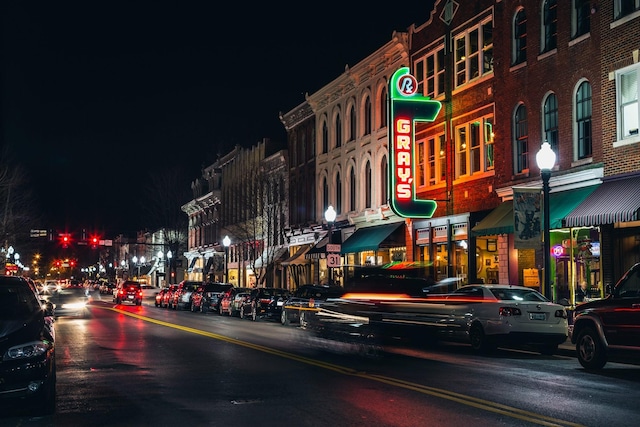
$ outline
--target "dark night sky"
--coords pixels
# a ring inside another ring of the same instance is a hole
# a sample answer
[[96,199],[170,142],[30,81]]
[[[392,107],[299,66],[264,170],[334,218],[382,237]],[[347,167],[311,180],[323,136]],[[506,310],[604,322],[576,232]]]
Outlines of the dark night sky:
[[355,64],[391,39],[393,30],[405,31],[413,23],[420,25],[429,19],[432,1],[405,1],[395,10],[387,6],[375,10],[372,3],[326,2],[316,4],[236,3],[169,1],[6,1],[2,7],[2,141],[32,173],[33,189],[49,221],[43,227],[71,229],[85,227],[106,230],[113,235],[145,227],[145,219],[137,215],[148,168],[161,168],[178,163],[186,172],[185,186],[200,175],[200,168],[214,162],[217,152],[226,152],[235,145],[249,146],[264,138],[285,142],[286,134],[278,116],[303,102],[305,93],[312,93],[341,75],[346,64]]

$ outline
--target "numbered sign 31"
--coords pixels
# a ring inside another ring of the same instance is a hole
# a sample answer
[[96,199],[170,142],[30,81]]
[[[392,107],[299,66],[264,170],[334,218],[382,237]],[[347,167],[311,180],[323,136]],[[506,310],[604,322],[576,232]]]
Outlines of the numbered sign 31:
[[338,253],[328,253],[327,256],[327,267],[339,267],[340,265],[340,254]]

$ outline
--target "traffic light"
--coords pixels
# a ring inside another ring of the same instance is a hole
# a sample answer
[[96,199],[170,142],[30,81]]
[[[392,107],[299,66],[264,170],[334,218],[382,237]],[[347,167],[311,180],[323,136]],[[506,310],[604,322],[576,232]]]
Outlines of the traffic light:
[[100,240],[100,237],[95,235],[89,239],[90,244],[92,248],[92,249],[96,249],[99,244]]
[[60,234],[60,243],[63,248],[68,248],[71,242],[71,238],[69,234]]

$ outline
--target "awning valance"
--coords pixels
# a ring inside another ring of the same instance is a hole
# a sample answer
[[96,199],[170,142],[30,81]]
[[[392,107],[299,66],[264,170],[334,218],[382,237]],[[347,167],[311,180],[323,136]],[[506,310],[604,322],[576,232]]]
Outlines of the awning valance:
[[305,259],[322,259],[326,258],[326,245],[328,242],[328,237],[323,237],[319,242],[309,249],[305,255]]
[[624,176],[606,180],[578,206],[573,209],[565,218],[564,222],[566,227],[590,226],[636,221],[640,220],[640,176]]
[[309,261],[305,258],[305,254],[311,249],[311,246],[307,244],[302,246],[297,250],[295,254],[281,262],[281,264],[286,266],[288,265],[292,265],[307,264]]
[[[341,254],[354,253],[371,250],[378,250],[385,240],[387,240],[395,231],[404,226],[404,222],[394,223],[357,229],[342,245],[341,250]],[[392,242],[396,245],[405,245],[404,236],[396,242]]]
[[[549,195],[550,212],[549,225],[551,229],[558,229],[566,227],[563,223],[568,214],[589,197],[597,189],[598,185],[553,193]],[[506,234],[510,234],[514,232],[514,224],[513,201],[505,201],[491,212],[472,229],[473,235],[480,236]]]

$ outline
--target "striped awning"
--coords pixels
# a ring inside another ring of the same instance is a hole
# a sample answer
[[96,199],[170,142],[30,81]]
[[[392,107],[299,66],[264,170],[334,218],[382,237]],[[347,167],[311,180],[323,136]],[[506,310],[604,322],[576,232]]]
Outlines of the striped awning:
[[640,221],[640,176],[625,176],[602,180],[602,184],[579,205],[564,218],[565,227],[593,226],[623,222]]

